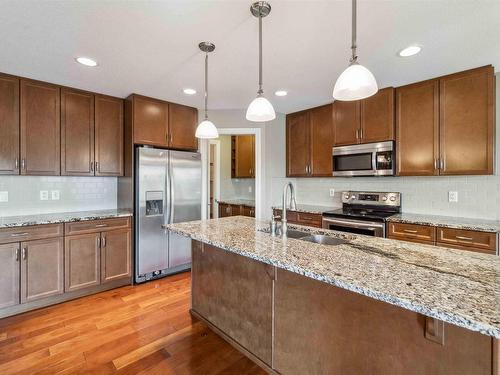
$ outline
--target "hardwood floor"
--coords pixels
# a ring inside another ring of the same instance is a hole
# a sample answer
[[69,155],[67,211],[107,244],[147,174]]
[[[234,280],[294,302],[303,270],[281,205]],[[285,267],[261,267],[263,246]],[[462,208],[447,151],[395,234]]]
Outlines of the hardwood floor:
[[242,374],[250,375],[267,373],[190,315],[190,273],[185,273],[137,286],[128,286],[0,320],[0,374],[163,374]]

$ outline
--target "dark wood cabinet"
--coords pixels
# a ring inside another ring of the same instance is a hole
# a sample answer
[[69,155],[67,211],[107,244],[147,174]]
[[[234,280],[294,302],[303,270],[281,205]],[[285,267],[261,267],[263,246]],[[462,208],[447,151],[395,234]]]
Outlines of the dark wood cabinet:
[[308,110],[287,115],[286,120],[286,155],[287,177],[303,177],[309,175],[310,155],[310,114]]
[[238,135],[236,136],[231,136],[231,155],[232,171],[231,169],[232,178],[255,178],[255,135]]
[[335,146],[350,145],[359,143],[360,135],[360,121],[361,115],[360,111],[361,105],[359,101],[336,101],[333,103],[334,119],[334,127],[335,131],[334,138],[334,142]]
[[120,230],[113,230],[101,233],[101,283],[107,283],[118,279],[131,277],[131,233],[130,229],[122,229]]
[[310,110],[310,164],[309,173],[311,176],[320,177],[322,176],[327,177],[332,175],[332,152],[334,136],[333,119],[333,105],[324,105],[326,106],[317,107]]
[[85,234],[69,236],[65,237],[65,291],[68,292],[84,288],[95,286],[100,284],[100,264],[101,260],[100,247],[100,233]]
[[396,163],[398,175],[439,175],[439,80],[430,80],[396,88],[396,145],[397,159]]
[[249,206],[242,204],[243,205],[229,204],[220,202],[218,203],[219,209],[219,218],[234,216],[243,215],[241,216],[255,217],[255,209],[253,206]]
[[219,203],[219,218],[227,217],[232,216],[231,205],[222,203]]
[[59,86],[31,80],[22,79],[20,86],[20,124],[21,174],[26,175],[60,175],[60,90]]
[[95,95],[95,159],[96,163],[95,172],[95,176],[122,176],[124,173],[124,104],[122,99],[101,95]]
[[253,207],[246,206],[242,206],[241,213],[241,215],[251,217],[255,217],[255,208]]
[[20,303],[20,243],[10,243],[1,245],[0,246],[0,309],[11,306],[16,305]]
[[198,110],[195,108],[173,103],[169,103],[169,119],[168,123],[169,129],[169,147],[177,149],[191,150],[196,151],[198,148],[198,140],[195,136],[196,129],[198,124]]
[[360,138],[362,143],[367,143],[387,141],[395,139],[394,130],[394,104],[395,100],[393,87],[389,87],[380,90],[374,95],[361,101],[361,114],[360,119],[361,123],[360,128]]
[[0,74],[0,174],[19,174],[20,153],[19,148],[20,147],[19,140],[20,127],[19,116],[19,79],[16,77]]
[[64,293],[64,252],[63,237],[45,239],[30,241],[21,243],[21,303],[25,303],[44,298]]
[[494,70],[492,66],[488,66],[442,77],[439,81],[440,89],[439,125],[440,137],[440,175],[493,174],[495,111],[494,113],[495,99]]
[[61,175],[69,175],[90,176],[94,175],[94,96],[92,93],[64,88],[61,91]]
[[[288,210],[287,211],[287,224],[296,224],[306,226],[321,228],[322,226],[322,215],[317,213],[310,213]],[[281,221],[282,213],[282,209],[273,209],[273,216],[279,217],[278,221]]]
[[167,102],[134,94],[130,98],[133,104],[133,142],[136,144],[141,144],[168,147],[169,145],[168,129],[169,111],[169,106]]

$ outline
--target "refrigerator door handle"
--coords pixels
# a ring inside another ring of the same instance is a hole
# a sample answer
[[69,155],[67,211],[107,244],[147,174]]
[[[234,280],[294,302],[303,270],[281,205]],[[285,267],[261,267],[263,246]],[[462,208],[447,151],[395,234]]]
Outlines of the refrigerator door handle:
[[173,204],[175,197],[174,198],[173,179],[173,173],[172,160],[172,155],[170,155],[168,167],[169,168],[168,172],[169,178],[169,185],[170,197],[169,201],[170,207],[170,214],[169,221],[168,221],[170,224],[174,222],[174,202]]

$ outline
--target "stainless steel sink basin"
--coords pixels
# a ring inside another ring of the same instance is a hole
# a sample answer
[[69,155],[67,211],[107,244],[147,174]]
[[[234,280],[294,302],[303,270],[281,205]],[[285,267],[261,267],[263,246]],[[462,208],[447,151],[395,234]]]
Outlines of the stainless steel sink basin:
[[298,239],[302,240],[325,245],[337,245],[341,244],[346,243],[346,240],[341,239],[323,235],[312,235],[304,237]]
[[287,236],[288,238],[299,239],[309,236],[309,233],[300,231],[294,230],[289,229],[287,232]]

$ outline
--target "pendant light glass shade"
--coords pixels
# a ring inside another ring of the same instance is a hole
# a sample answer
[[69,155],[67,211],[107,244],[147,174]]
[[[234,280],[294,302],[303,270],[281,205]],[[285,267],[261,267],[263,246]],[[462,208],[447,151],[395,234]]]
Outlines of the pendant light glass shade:
[[205,139],[211,139],[218,138],[219,136],[218,131],[214,124],[210,121],[210,120],[206,119],[201,122],[200,123],[197,128],[195,134],[196,138]]
[[253,100],[250,104],[247,110],[246,115],[246,119],[253,122],[263,122],[270,121],[276,118],[275,110],[270,102],[263,96],[259,96]]
[[351,101],[363,99],[371,96],[377,93],[378,89],[378,86],[374,76],[369,70],[360,64],[354,63],[344,70],[337,80],[333,90],[333,95],[334,99],[344,101]]

